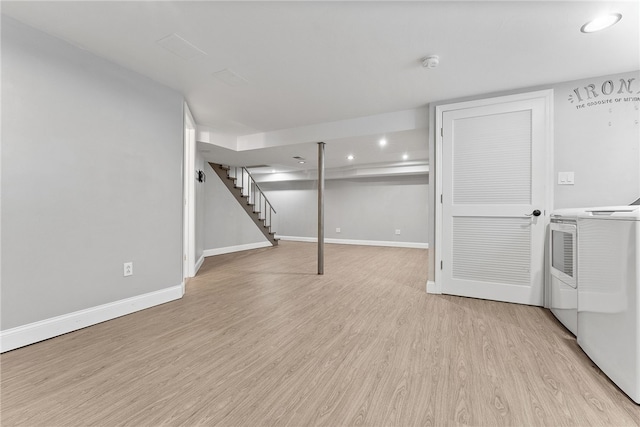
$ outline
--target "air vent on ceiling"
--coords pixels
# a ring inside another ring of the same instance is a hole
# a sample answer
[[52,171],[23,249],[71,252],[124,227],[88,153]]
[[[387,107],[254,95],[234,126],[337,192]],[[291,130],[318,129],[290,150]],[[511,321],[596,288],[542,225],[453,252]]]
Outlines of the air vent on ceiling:
[[252,165],[246,166],[244,167],[248,169],[263,168],[267,168],[271,166],[266,165],[262,164],[264,165]]
[[213,73],[213,76],[217,78],[224,83],[232,87],[242,86],[248,84],[248,81],[233,71],[229,69],[223,69],[223,70]]
[[201,55],[206,55],[206,53],[195,46],[194,45],[178,35],[174,33],[157,41],[158,44],[174,54],[186,60],[190,60]]

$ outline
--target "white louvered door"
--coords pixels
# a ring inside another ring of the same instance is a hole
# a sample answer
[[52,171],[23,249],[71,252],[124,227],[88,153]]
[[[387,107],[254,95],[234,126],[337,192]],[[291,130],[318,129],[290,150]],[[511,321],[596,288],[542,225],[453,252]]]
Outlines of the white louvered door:
[[442,293],[534,305],[543,305],[544,273],[544,249],[546,222],[546,205],[548,116],[545,97],[446,111],[442,113],[442,236],[441,269]]

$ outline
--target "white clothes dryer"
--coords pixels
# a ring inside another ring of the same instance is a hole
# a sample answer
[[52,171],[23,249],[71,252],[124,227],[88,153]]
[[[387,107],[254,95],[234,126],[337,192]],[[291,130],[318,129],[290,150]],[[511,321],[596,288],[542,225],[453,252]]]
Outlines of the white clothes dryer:
[[634,401],[640,404],[640,253],[638,246],[640,240],[640,206],[616,206],[588,209],[578,216],[577,226],[578,232],[578,344],[600,369]]
[[577,336],[577,304],[578,300],[577,289],[578,282],[577,277],[577,216],[585,212],[586,208],[557,209],[551,213],[549,228],[548,266],[549,270],[547,291],[549,296],[547,300],[549,309],[560,322],[573,334]]

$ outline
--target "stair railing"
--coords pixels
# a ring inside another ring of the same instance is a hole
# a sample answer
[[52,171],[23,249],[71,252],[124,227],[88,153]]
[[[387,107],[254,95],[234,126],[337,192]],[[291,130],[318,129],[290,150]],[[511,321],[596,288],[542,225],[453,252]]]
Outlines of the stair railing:
[[240,189],[242,196],[247,198],[247,203],[253,207],[253,211],[258,214],[260,219],[264,221],[264,226],[268,228],[271,233],[273,222],[273,215],[277,213],[273,206],[248,170],[244,167],[230,167],[228,172],[230,177],[234,178],[236,183],[236,187]]

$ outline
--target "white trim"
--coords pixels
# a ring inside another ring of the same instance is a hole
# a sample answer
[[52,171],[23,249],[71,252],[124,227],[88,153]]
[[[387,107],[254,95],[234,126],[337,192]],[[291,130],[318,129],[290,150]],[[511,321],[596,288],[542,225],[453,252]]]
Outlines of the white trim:
[[[284,241],[296,241],[301,242],[316,243],[318,238],[312,237],[290,236],[285,236],[277,235],[277,238]],[[325,241],[326,243],[326,238]]]
[[544,221],[548,223],[548,219],[553,203],[553,179],[554,117],[554,89],[546,89],[537,91],[519,93],[511,95],[482,98],[456,103],[435,105],[436,125],[432,131],[436,134],[435,155],[435,206],[434,212],[435,224],[434,258],[435,278],[435,289],[442,291],[442,272],[439,265],[442,260],[442,204],[439,199],[442,193],[442,163],[443,137],[440,130],[443,126],[442,118],[445,112],[509,102],[521,101],[540,98],[544,99],[545,107],[546,150],[547,158],[546,203]]
[[6,330],[0,332],[0,352],[4,352],[28,345],[109,320],[181,298],[184,294],[184,282],[179,285],[141,295],[62,315]]
[[204,252],[203,254],[198,260],[195,265],[195,269],[194,276],[197,274],[202,265],[204,261],[205,257]]
[[442,294],[442,291],[440,286],[436,285],[435,281],[428,280],[426,284],[426,292],[429,294]]
[[265,242],[261,242],[239,245],[219,248],[204,250],[203,255],[205,257],[237,252],[242,251],[261,248],[267,247],[271,247],[272,245],[270,242],[266,241]]
[[[436,116],[436,125],[432,132],[435,132],[435,167],[436,171],[435,178],[435,189],[434,224],[435,228],[434,239],[433,265],[434,271],[434,288],[441,292],[442,288],[442,271],[440,268],[442,257],[442,205],[442,173],[441,168],[442,162],[443,136],[442,132],[443,126],[443,116],[446,106],[436,106],[435,112]],[[429,181],[431,184],[432,175],[430,175]]]
[[[333,244],[354,245],[369,246],[392,247],[412,248],[423,249],[428,249],[429,247],[428,243],[410,242],[382,241],[361,240],[343,239],[325,238],[325,243]],[[315,237],[283,236],[277,235],[278,238],[284,241],[291,241],[308,242],[313,243],[317,242],[317,238]]]
[[[355,178],[378,177],[401,176],[420,176],[429,174],[429,165],[425,162],[404,162],[404,164],[389,164],[384,166],[374,165],[362,165],[339,168],[334,168],[326,171],[325,180],[334,180]],[[294,172],[266,173],[256,173],[252,176],[260,183],[267,182],[302,181],[317,179],[317,171],[313,169]]]
[[196,252],[195,248],[196,232],[196,223],[195,214],[196,210],[195,201],[195,162],[196,142],[195,138],[196,128],[196,124],[194,119],[186,102],[184,102],[184,121],[183,128],[184,147],[183,182],[184,186],[183,191],[183,218],[184,222],[183,227],[183,278],[195,277],[196,271]]
[[[547,113],[546,119],[548,125],[546,126],[547,134],[547,159],[546,204],[547,209],[544,213],[545,222],[547,229],[550,223],[550,215],[554,207],[555,193],[554,166],[555,141],[554,137],[555,133],[555,93],[554,89],[550,89],[550,94],[545,98]],[[548,264],[548,255],[549,246],[545,243],[545,254],[544,258],[545,266],[544,270],[545,280],[543,294],[544,307],[549,309],[550,301],[550,294],[546,285],[550,280]],[[549,239],[549,233],[546,233],[545,238]]]

